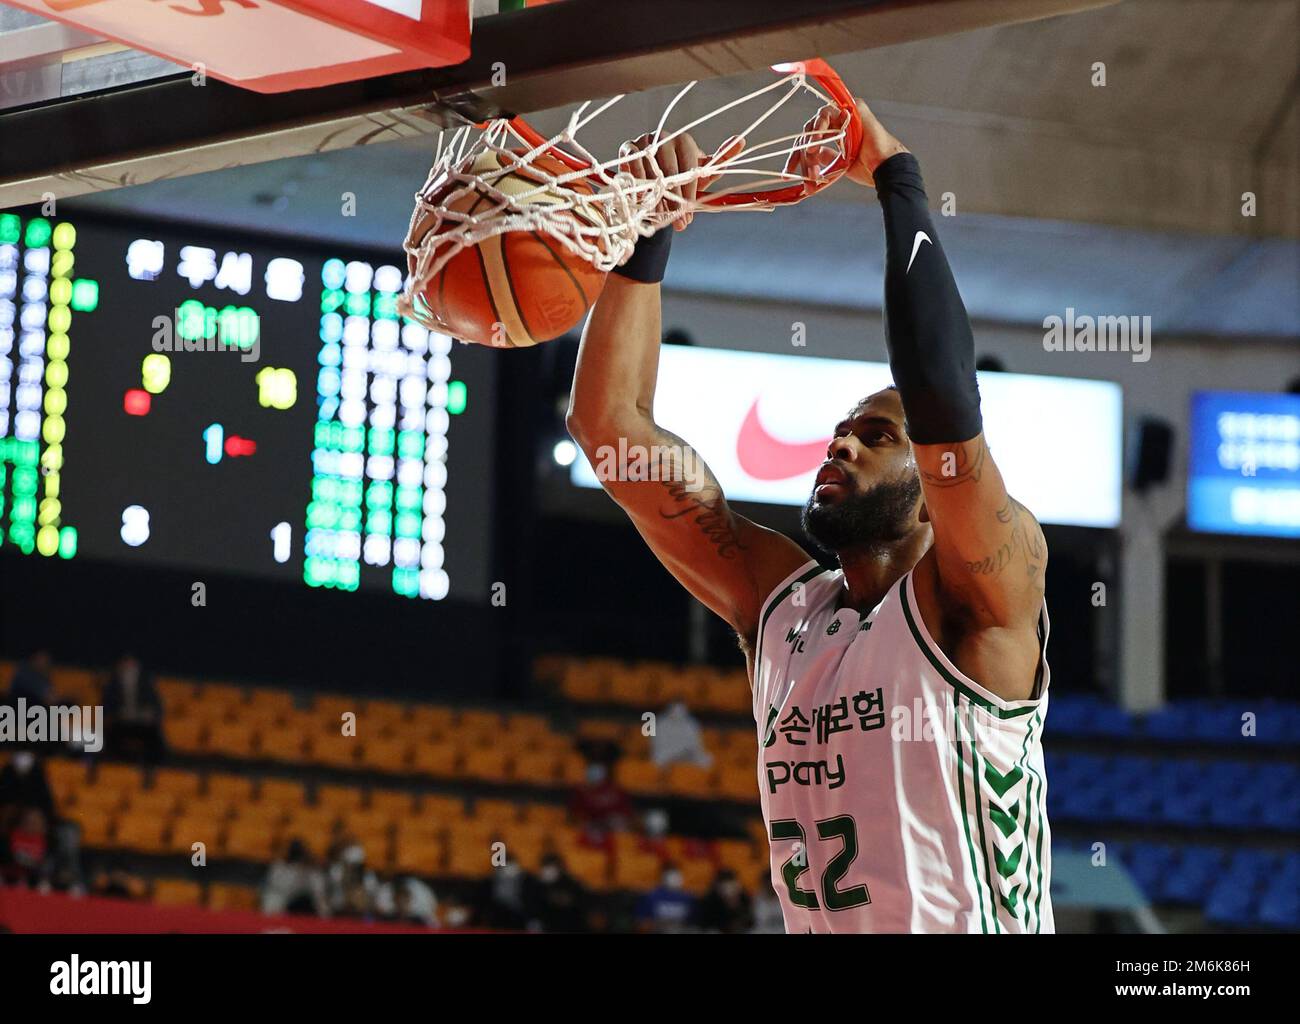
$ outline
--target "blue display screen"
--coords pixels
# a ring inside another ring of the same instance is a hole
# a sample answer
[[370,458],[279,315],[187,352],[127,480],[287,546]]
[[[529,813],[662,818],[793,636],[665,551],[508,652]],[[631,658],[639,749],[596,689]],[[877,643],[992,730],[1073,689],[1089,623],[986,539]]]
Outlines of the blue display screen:
[[1234,392],[1198,392],[1192,396],[1188,482],[1188,525],[1198,531],[1300,538],[1300,395]]

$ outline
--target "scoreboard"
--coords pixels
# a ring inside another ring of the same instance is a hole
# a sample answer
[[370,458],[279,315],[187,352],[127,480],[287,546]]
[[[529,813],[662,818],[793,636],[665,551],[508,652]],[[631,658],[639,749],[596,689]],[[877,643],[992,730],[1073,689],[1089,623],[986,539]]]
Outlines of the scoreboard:
[[336,251],[298,240],[232,235],[212,228],[19,212],[0,213],[0,556],[109,560],[264,576],[344,591],[384,590],[408,599],[485,599],[490,544],[494,353],[462,344],[401,318],[394,307],[405,275],[403,254]]

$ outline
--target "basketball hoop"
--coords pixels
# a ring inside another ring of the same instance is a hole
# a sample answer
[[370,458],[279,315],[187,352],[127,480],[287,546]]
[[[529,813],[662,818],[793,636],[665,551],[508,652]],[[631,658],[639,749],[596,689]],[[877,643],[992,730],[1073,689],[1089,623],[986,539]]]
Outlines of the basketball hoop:
[[[856,159],[862,140],[862,125],[852,96],[837,74],[821,59],[773,66],[777,79],[680,127],[667,129],[672,111],[697,83],[685,85],[668,105],[648,143],[639,149],[626,146],[606,160],[585,149],[578,137],[584,127],[624,97],[618,95],[594,107],[590,101],[575,109],[563,131],[547,139],[520,117],[463,127],[439,136],[433,167],[416,200],[405,245],[410,275],[397,309],[404,315],[433,329],[455,334],[457,326],[429,300],[426,290],[458,254],[497,236],[520,231],[554,241],[565,258],[575,257],[602,275],[628,259],[637,241],[692,213],[772,209],[802,201],[836,181]],[[646,178],[631,175],[623,165],[640,157],[649,158],[660,146],[748,102],[771,99],[738,135],[748,142],[743,150],[723,146],[698,167]],[[755,143],[754,134],[796,97],[808,97],[843,111],[840,125],[809,135],[800,130]],[[794,155],[813,148],[835,154],[826,164],[801,173],[792,168]],[[693,200],[684,199],[682,189],[692,181],[708,183]],[[531,344],[543,337],[525,341],[493,339],[492,344]],[[576,322],[590,303],[585,293]]]

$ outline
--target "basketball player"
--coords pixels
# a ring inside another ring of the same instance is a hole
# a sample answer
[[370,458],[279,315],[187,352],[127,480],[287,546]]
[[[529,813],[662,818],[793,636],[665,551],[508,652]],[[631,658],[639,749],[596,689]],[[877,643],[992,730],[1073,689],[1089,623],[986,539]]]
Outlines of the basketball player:
[[[917,159],[858,101],[866,139],[848,178],[875,189],[885,218],[885,333],[895,386],[865,397],[838,421],[802,516],[806,534],[839,565],[827,570],[788,537],[758,525],[731,510],[717,482],[697,458],[678,454],[676,481],[603,481],[660,560],[691,593],[734,627],[748,661],[759,744],[757,776],[771,847],[771,877],[790,932],[1051,932],[1050,847],[1041,738],[1047,703],[1045,541],[1034,515],[1009,495],[983,435],[970,325],[927,207]],[[630,259],[611,276],[584,330],[568,419],[571,433],[595,464],[600,447],[625,442],[686,452],[686,444],[652,419],[661,328],[660,287],[673,234],[668,228],[640,242]],[[652,155],[665,174],[705,160],[692,140],[681,137]],[[820,145],[791,164],[804,174],[825,163]],[[810,141],[836,123],[826,109],[804,128]]]

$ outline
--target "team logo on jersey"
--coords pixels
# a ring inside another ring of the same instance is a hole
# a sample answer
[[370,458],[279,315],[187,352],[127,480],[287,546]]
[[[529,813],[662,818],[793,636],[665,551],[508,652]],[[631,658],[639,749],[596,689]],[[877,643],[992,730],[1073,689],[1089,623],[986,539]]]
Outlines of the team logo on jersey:
[[802,638],[802,627],[792,627],[788,632],[786,638],[786,642],[792,646],[792,653],[802,653],[804,650],[804,642]]
[[836,754],[833,768],[827,760],[809,761],[775,761],[766,763],[769,792],[775,794],[779,787],[791,782],[801,786],[826,786],[830,789],[838,788],[845,784],[846,776],[842,754]]

